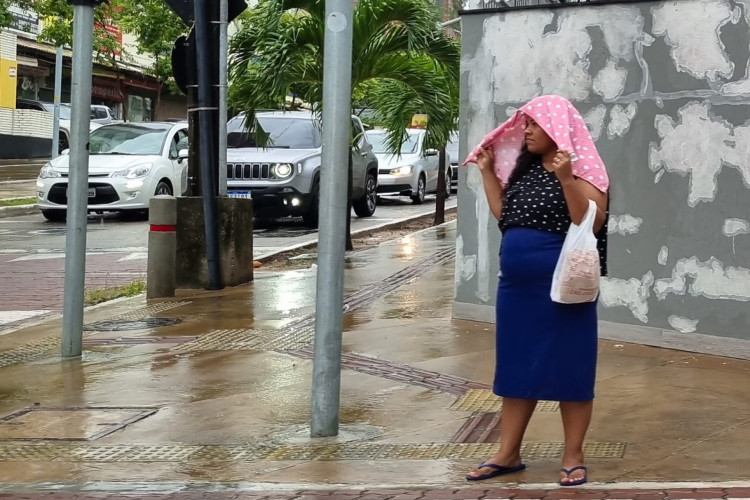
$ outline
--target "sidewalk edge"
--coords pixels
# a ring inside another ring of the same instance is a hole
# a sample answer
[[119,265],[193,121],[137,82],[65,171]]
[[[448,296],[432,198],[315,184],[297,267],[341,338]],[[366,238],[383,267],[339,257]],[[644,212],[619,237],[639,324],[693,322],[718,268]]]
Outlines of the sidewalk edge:
[[[352,238],[357,237],[364,236],[377,231],[385,230],[395,228],[402,225],[427,216],[434,215],[434,211],[430,213],[414,214],[408,217],[387,222],[375,226],[359,229],[352,232]],[[282,254],[293,251],[312,247],[318,244],[317,237],[315,240],[285,247],[278,249],[255,258],[254,260],[263,263],[268,261]],[[457,210],[457,207],[445,208],[445,213],[447,214]],[[415,231],[415,233],[431,229],[431,227]]]

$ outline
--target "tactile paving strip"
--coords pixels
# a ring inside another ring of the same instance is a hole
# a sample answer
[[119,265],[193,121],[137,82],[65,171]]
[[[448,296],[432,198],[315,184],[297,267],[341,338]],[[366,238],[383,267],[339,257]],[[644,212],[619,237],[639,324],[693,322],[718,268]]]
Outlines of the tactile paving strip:
[[[22,362],[32,361],[44,358],[51,355],[55,352],[59,351],[61,343],[60,336],[56,335],[36,341],[27,343],[21,346],[15,348],[0,352],[0,368]],[[112,320],[127,319],[140,319],[193,303],[189,301],[179,301],[177,302],[166,302],[150,306],[137,309],[129,313],[113,317]],[[84,332],[84,337],[95,334],[97,332]]]
[[186,351],[195,352],[229,350],[246,350],[255,351],[262,350],[263,346],[267,344],[274,333],[278,335],[279,331],[269,331],[246,329],[221,329],[212,331],[199,337],[196,340],[173,347],[172,351]]
[[[496,412],[501,410],[503,401],[490,390],[482,389],[470,389],[457,399],[451,407],[452,410],[473,412],[477,411],[482,412]],[[559,403],[555,401],[540,401],[537,405],[535,411],[540,412],[556,412],[559,408]]]
[[[293,460],[312,461],[353,460],[387,460],[482,459],[494,453],[498,446],[494,443],[381,443],[363,442],[353,443],[317,445],[278,445],[256,444],[234,445],[210,445],[188,444],[76,446],[71,445],[11,443],[0,444],[0,462],[173,462],[218,461]],[[562,442],[532,442],[524,444],[521,451],[525,459],[559,459],[562,455],[564,446]],[[587,458],[623,458],[627,443],[607,442],[590,442],[583,447]]]
[[193,302],[189,301],[174,301],[172,302],[163,302],[136,309],[127,313],[115,316],[110,319],[115,320],[121,320],[126,319],[135,320],[157,315],[166,311],[189,305]]

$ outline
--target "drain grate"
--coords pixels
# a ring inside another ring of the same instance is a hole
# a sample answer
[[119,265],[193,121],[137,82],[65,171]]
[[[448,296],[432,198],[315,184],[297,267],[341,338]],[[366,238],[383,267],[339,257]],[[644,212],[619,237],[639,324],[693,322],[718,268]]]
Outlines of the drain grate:
[[86,331],[115,331],[142,330],[170,326],[178,324],[183,321],[179,318],[148,317],[136,320],[120,319],[105,320],[87,324],[82,328]]
[[[145,445],[141,444],[128,445],[78,446],[55,444],[44,444],[14,443],[0,444],[0,462],[170,462],[174,463],[197,462],[245,462],[261,460],[272,461],[290,460],[299,461],[368,460],[388,460],[483,459],[496,453],[497,443],[402,443],[396,444],[363,442],[320,445],[271,445],[263,444],[217,445],[181,444]],[[524,444],[521,451],[525,459],[561,459],[564,447],[563,442],[533,442]],[[588,458],[623,458],[626,447],[625,443],[590,442],[583,447]]]
[[[489,389],[472,389],[465,392],[451,407],[451,410],[462,411],[496,412],[502,409],[501,398],[497,396]],[[559,408],[559,403],[555,401],[540,401],[537,405],[535,411],[540,412],[556,412]]]

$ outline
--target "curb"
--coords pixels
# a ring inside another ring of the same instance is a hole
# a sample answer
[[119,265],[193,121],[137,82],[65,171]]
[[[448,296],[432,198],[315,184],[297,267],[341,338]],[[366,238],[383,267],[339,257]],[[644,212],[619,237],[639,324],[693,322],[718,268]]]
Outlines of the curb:
[[0,219],[5,218],[16,217],[26,215],[30,215],[40,213],[35,203],[29,205],[22,205],[14,206],[0,207]]
[[[352,238],[357,237],[365,236],[378,231],[397,228],[402,225],[407,224],[415,220],[432,215],[434,216],[434,212],[415,215],[405,218],[380,224],[376,226],[356,230],[351,233]],[[301,243],[282,248],[253,259],[261,263],[267,262],[285,253],[317,246],[319,242],[317,239],[313,241]],[[457,207],[445,208],[445,215],[457,211]]]

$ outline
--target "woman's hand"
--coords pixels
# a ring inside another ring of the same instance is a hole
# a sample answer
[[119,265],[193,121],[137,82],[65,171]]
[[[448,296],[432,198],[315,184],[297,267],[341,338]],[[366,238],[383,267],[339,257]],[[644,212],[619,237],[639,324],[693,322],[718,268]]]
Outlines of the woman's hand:
[[477,156],[477,164],[480,170],[483,174],[490,172],[494,173],[494,152],[492,148],[488,147],[480,150]]
[[563,184],[572,181],[575,179],[572,172],[571,155],[569,151],[565,150],[558,150],[552,161],[552,168],[558,179]]

